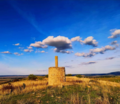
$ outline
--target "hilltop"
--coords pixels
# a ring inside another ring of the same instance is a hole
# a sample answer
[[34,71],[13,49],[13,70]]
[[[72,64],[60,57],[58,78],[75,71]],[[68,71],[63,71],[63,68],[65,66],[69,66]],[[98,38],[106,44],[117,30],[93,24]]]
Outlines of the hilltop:
[[[42,80],[38,75],[38,79],[34,80],[29,80],[25,79],[20,81],[10,83],[12,84],[10,85],[8,84],[0,85],[0,100],[1,104],[119,104],[120,100],[120,83],[117,82],[105,81],[105,79],[89,78],[79,78],[75,76],[67,76],[66,78],[66,82],[58,86],[47,86],[48,78],[45,78],[45,76]],[[13,92],[10,92],[10,90],[4,90],[4,92],[2,92],[3,87],[6,87],[4,86],[11,86],[15,88]],[[120,82],[120,76],[116,77],[119,81]],[[24,89],[23,84],[24,82],[26,86]],[[115,79],[115,80],[117,79],[113,78],[111,79]],[[105,78],[108,79],[110,78]]]

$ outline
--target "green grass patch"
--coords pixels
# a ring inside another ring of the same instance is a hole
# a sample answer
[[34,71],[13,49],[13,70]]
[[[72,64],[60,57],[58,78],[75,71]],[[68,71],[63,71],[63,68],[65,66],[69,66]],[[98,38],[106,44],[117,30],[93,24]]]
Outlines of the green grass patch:
[[[40,104],[38,103],[45,104],[77,104],[82,102],[82,104],[89,104],[88,102],[90,102],[90,104],[97,104],[96,103],[96,99],[101,98],[101,101],[104,101],[105,97],[104,96],[105,93],[102,92],[103,89],[98,86],[99,88],[99,90],[94,90],[90,85],[89,89],[88,86],[84,87],[83,87],[79,85],[73,85],[69,86],[64,86],[63,88],[53,87],[49,87],[43,90],[39,90],[35,92],[32,92],[19,95],[14,95],[8,99],[4,100],[0,100],[1,104],[20,104],[21,101],[21,104]],[[120,102],[120,88],[118,87],[114,88],[112,87],[110,88],[112,93],[106,93],[107,95],[107,99],[109,100],[110,104],[118,104],[116,103],[120,104],[117,102]],[[22,103],[23,102],[25,103]]]

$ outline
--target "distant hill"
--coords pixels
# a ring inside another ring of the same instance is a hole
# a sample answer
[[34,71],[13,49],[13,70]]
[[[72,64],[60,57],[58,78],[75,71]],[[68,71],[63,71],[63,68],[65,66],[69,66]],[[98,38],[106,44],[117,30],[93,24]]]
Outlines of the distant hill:
[[[120,75],[120,71],[116,71],[116,72],[105,73],[101,73],[91,74],[82,74],[80,75],[91,76],[98,76],[111,75],[117,76]],[[17,78],[15,77],[19,78],[24,77],[22,78],[29,76],[27,75],[0,75],[0,77],[4,77]],[[75,76],[79,74],[77,74],[72,74],[72,76]],[[36,75],[39,76],[46,76],[44,75]]]
[[[105,73],[101,73],[91,74],[82,74],[80,75],[91,76],[101,76],[108,75],[106,76],[111,75],[117,76],[120,75],[120,71],[116,71],[116,72]],[[76,75],[75,73],[74,75]]]

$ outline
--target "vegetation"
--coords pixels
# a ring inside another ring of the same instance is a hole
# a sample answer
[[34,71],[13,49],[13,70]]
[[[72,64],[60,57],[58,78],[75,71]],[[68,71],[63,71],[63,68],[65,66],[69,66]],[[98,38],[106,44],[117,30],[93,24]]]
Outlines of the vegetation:
[[37,78],[38,77],[32,74],[31,73],[28,77],[29,80],[36,80]]
[[38,80],[42,80],[46,77],[42,76],[38,76],[38,78],[37,76]]
[[81,78],[82,78],[82,75],[78,74],[80,75],[76,75],[76,77]]
[[[66,77],[66,82],[64,86],[60,87],[52,86],[54,87],[48,87],[47,83],[48,81],[48,79],[42,76],[37,76],[37,78],[42,77],[44,78],[41,80],[25,80],[14,82],[13,82],[10,84],[8,84],[0,85],[0,104],[120,104],[120,84],[116,82],[114,82],[106,81],[95,78],[79,78],[74,76],[68,77]],[[25,83],[26,87],[26,88],[23,87],[23,83]],[[13,89],[12,91],[11,93],[11,89]],[[117,80],[114,78],[113,78],[113,79]],[[120,77],[116,77],[119,78],[120,78]]]
[[72,74],[66,74],[66,76],[72,76]]
[[46,78],[48,78],[48,75],[45,75]]
[[115,76],[111,77],[105,77],[101,76],[103,77],[91,78],[90,79],[102,80],[107,81],[116,82],[120,83],[120,76],[116,76],[114,77]]

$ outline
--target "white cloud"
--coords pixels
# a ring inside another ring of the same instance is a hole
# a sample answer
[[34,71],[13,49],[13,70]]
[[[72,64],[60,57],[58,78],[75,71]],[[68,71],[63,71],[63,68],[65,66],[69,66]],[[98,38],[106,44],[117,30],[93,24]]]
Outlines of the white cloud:
[[76,56],[84,56],[86,54],[84,53],[75,53]]
[[62,36],[52,37],[54,36],[50,36],[48,37],[42,41],[43,44],[47,44],[47,45],[56,47],[58,50],[71,49],[72,48],[71,41],[66,37]]
[[34,50],[24,49],[24,52],[32,52]]
[[113,41],[112,43],[111,41],[111,45],[115,45],[117,47],[120,45],[116,43],[118,42],[117,41]]
[[71,38],[71,40],[72,42],[77,41],[81,42],[80,43],[84,42],[80,39],[83,39],[79,36],[78,36]]
[[8,51],[3,51],[5,52],[0,52],[6,54],[12,54]]
[[29,46],[29,47],[26,48],[31,49],[33,48]]
[[[77,41],[81,43],[82,45],[83,43],[87,45],[97,46],[98,42],[96,42],[95,38],[94,40],[92,36],[87,37],[84,41],[80,40],[83,39],[79,36],[78,36],[71,38],[71,41],[68,37],[60,36],[55,37],[53,36],[48,36],[47,38],[42,41],[34,42],[36,43],[31,43],[29,47],[27,48],[30,49],[31,49],[32,45],[33,47],[42,48],[48,48],[46,47],[51,46],[55,47],[54,52],[66,53],[70,54],[68,53],[73,53],[73,51],[69,52],[71,51],[66,51],[66,49],[72,49],[72,42]],[[85,54],[84,57],[86,57],[90,56],[90,57],[94,55],[93,53],[88,53],[90,54]],[[27,51],[29,50],[24,50]],[[37,54],[37,51],[36,52]]]
[[14,54],[18,56],[23,55],[23,53],[19,54],[18,52],[14,52]]
[[107,46],[100,48],[91,49],[89,53],[75,53],[76,56],[89,57],[91,57],[99,53],[104,54],[106,50],[107,51],[110,50],[115,50],[116,48],[108,45]]
[[55,47],[54,52],[66,53],[69,54],[73,52],[71,51],[60,50],[56,48]]
[[117,44],[117,41],[113,41],[112,43],[111,41],[111,45],[113,45]]
[[37,41],[39,42],[32,43],[29,45],[37,48],[47,48],[47,45],[43,44],[41,41]]
[[111,60],[115,58],[116,57],[110,57],[105,59],[110,60]]
[[108,45],[106,46],[105,47],[105,51],[110,50],[114,50],[116,48]]
[[91,57],[95,55],[95,53],[91,52],[87,53],[75,53],[76,56],[89,57]]
[[95,47],[97,46],[98,42],[96,42],[95,38],[94,40],[92,36],[87,37],[83,42],[82,38],[80,36],[76,36],[78,37],[71,38],[71,42],[78,41],[82,44],[83,44],[83,43],[87,45],[91,45]]
[[41,53],[45,53],[45,51],[41,51]]
[[15,44],[12,45],[18,46],[21,44],[19,43],[17,43]]
[[86,38],[83,42],[83,43],[87,45],[91,45],[95,47],[97,46],[98,42],[95,41],[97,40],[94,40],[92,36],[90,36]]
[[84,65],[95,64],[97,62],[93,61],[88,61],[90,62],[84,62],[79,65]]
[[105,50],[105,48],[103,46],[102,48],[98,48],[92,49],[90,51],[95,53],[99,53],[103,54]]
[[87,37],[84,41],[80,40],[83,39],[79,36],[78,36],[71,38],[71,40],[67,38],[69,37],[59,36],[56,37],[52,36],[48,36],[47,38],[42,41],[34,42],[36,43],[31,43],[30,46],[31,48],[31,46],[39,48],[48,48],[46,47],[51,46],[55,47],[54,51],[56,52],[65,53],[73,53],[69,51],[66,51],[66,49],[72,49],[72,42],[77,41],[79,41],[82,45],[83,43],[88,45],[97,46],[98,41],[97,43],[96,40],[94,40],[92,36]]
[[114,30],[111,34],[113,34],[107,38],[116,38],[120,36],[120,29],[118,29]]

